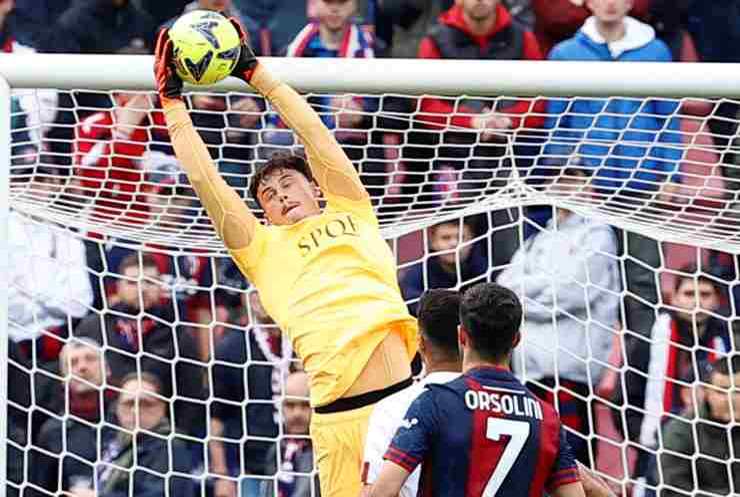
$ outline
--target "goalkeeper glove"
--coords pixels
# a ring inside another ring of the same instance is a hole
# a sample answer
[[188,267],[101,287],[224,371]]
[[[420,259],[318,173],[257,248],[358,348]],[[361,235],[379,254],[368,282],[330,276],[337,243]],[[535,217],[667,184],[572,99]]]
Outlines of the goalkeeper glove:
[[249,83],[252,76],[253,72],[257,65],[258,61],[249,43],[249,38],[246,32],[238,20],[232,17],[229,20],[235,28],[239,34],[241,42],[241,46],[240,55],[234,68],[231,73],[231,75]]
[[160,29],[155,48],[155,61],[154,68],[157,90],[161,100],[168,99],[173,99],[180,100],[183,86],[183,81],[176,73],[174,68],[173,53],[173,44],[169,37],[167,28]]

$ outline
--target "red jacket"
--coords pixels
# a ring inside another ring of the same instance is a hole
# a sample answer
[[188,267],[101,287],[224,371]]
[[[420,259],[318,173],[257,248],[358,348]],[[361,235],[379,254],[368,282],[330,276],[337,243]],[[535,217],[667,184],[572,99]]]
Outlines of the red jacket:
[[[452,101],[428,98],[421,100],[421,113],[420,120],[434,128],[453,126],[472,128],[472,121],[475,110],[462,106],[456,106]],[[503,5],[499,4],[496,8],[496,21],[490,32],[483,36],[477,36],[472,34],[465,21],[461,7],[456,5],[439,16],[438,22],[458,29],[469,35],[477,44],[483,48],[487,46],[492,37],[512,24],[511,15]],[[546,104],[544,100],[540,101],[522,100],[501,111],[502,114],[523,114],[531,112],[544,113]],[[534,34],[525,31],[523,43],[523,59],[528,60],[540,60],[544,58]],[[422,39],[417,57],[437,59],[441,58],[441,54],[433,39],[428,36]],[[525,122],[525,127],[541,127],[544,121],[544,117],[526,117]],[[512,127],[517,128],[522,124],[520,119],[509,115],[513,122]]]
[[164,118],[161,112],[153,113],[149,119],[154,122],[154,128],[138,127],[127,140],[117,140],[112,137],[113,114],[107,110],[90,116],[80,123],[76,129],[75,154],[75,174],[86,195],[95,197],[95,210],[99,216],[109,219],[121,214],[130,219],[145,219],[147,215],[147,208],[141,195],[145,194],[144,175],[139,169],[138,161],[147,149],[152,133],[166,133]]

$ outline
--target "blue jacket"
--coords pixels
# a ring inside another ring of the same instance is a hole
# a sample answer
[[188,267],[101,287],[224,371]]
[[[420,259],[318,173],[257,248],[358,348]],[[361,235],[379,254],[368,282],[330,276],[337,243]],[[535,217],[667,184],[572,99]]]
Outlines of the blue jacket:
[[[553,130],[551,141],[546,147],[545,154],[549,157],[558,156],[562,158],[578,153],[589,167],[601,167],[597,174],[596,185],[608,188],[628,187],[643,190],[654,190],[666,179],[676,180],[682,153],[681,148],[680,119],[671,116],[678,110],[678,103],[658,99],[624,98],[605,99],[593,98],[553,99],[548,104],[545,128]],[[629,17],[625,19],[626,31],[624,39],[606,44],[596,30],[594,18],[589,18],[573,38],[564,41],[555,46],[548,57],[552,60],[611,61],[671,61],[671,55],[667,46],[655,37],[655,31],[649,26]]]

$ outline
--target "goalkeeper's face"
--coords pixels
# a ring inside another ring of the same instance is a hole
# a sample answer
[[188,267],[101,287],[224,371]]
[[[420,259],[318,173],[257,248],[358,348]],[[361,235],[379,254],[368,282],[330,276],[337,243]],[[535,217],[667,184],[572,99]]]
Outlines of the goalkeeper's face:
[[291,225],[309,217],[320,214],[320,207],[318,201],[320,193],[316,185],[300,172],[292,169],[278,169],[263,178],[257,190],[257,198],[263,210],[268,221],[273,225]]

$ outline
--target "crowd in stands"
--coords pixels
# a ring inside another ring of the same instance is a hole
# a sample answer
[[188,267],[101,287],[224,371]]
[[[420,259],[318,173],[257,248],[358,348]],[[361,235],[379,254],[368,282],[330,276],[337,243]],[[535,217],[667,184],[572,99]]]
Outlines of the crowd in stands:
[[[183,253],[155,243],[136,248],[98,233],[69,233],[14,211],[9,220],[11,254],[9,323],[10,381],[8,472],[10,495],[147,496],[181,495],[308,497],[317,493],[309,432],[308,382],[287,340],[261,306],[258,295],[230,260]],[[514,372],[526,374],[531,390],[557,405],[579,460],[593,465],[598,444],[587,441],[598,430],[595,391],[611,404],[614,423],[638,455],[631,476],[645,484],[634,491],[652,493],[655,485],[669,485],[662,495],[723,495],[740,492],[740,363],[726,358],[739,347],[737,261],[727,254],[699,250],[665,280],[664,248],[654,239],[614,228],[566,209],[530,208],[522,237],[509,210],[433,225],[423,235],[427,256],[401,268],[399,284],[413,314],[424,289],[462,287],[492,279],[519,292],[525,305],[525,333],[513,362]],[[196,8],[218,10],[243,22],[257,55],[301,57],[414,57],[440,59],[740,62],[740,2],[736,0],[164,0],[0,0],[0,46],[3,52],[150,54],[158,27],[169,25],[182,13]],[[310,98],[339,140],[381,208],[396,209],[409,194],[422,201],[444,195],[464,196],[493,180],[509,155],[500,133],[527,129],[513,142],[517,168],[556,167],[558,188],[577,188],[585,196],[598,187],[630,190],[636,204],[682,188],[682,130],[698,131],[675,114],[704,117],[712,137],[705,150],[722,169],[725,191],[737,190],[737,125],[740,107],[731,101],[651,101],[620,99],[463,100],[322,96]],[[156,220],[160,229],[178,229],[200,209],[173,156],[158,103],[144,95],[19,90],[14,93],[12,171],[32,173],[40,191],[51,198],[71,189],[88,197],[98,219]],[[190,95],[191,116],[226,180],[246,197],[248,165],[269,155],[275,148],[296,145],[292,132],[252,96]],[[415,116],[405,120],[371,117],[378,110]],[[558,159],[542,165],[542,155]]]

